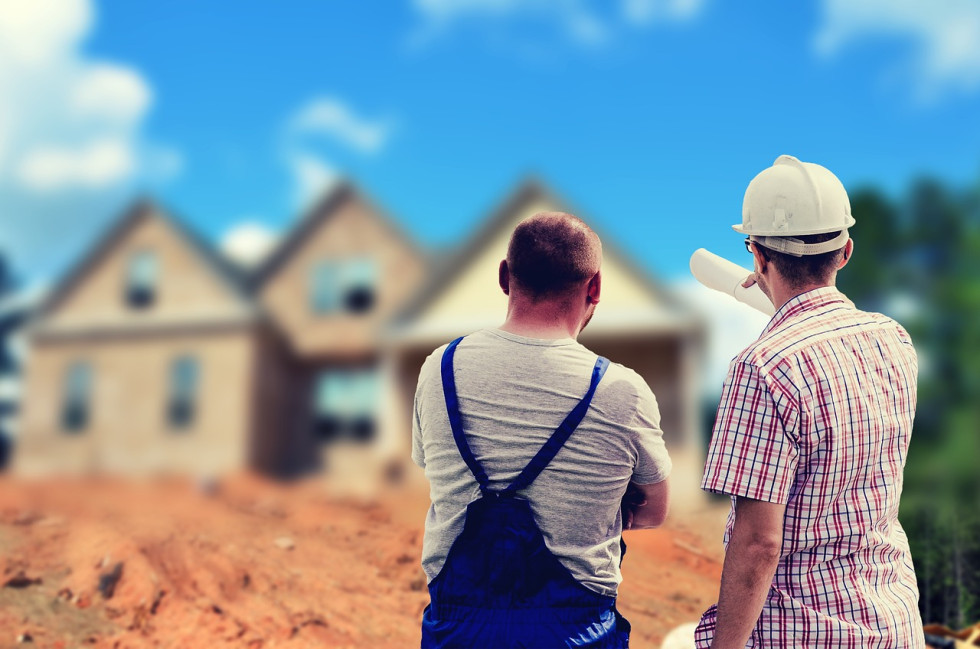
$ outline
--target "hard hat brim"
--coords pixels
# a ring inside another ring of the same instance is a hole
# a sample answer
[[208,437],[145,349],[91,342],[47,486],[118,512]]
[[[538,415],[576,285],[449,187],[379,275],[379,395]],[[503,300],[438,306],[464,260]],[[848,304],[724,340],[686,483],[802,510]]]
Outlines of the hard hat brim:
[[745,227],[742,223],[731,225],[732,229],[736,232],[747,235],[772,236],[801,236],[834,232],[844,229],[848,229],[855,224],[855,220],[852,216],[848,214],[843,225],[830,227],[824,226],[825,227],[789,231],[785,230],[759,230]]

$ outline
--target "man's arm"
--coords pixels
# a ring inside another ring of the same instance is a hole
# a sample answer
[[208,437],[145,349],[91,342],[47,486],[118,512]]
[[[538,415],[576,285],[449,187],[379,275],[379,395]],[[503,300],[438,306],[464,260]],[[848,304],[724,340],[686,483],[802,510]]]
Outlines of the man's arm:
[[623,529],[650,529],[658,527],[663,524],[669,509],[669,486],[668,479],[653,484],[641,485],[630,482],[623,500]]
[[424,469],[425,468],[424,451],[424,447],[422,439],[421,422],[419,414],[419,406],[417,395],[413,407],[413,424],[412,429],[413,433],[412,452],[411,456],[416,465]]
[[669,490],[668,477],[671,471],[672,463],[663,440],[663,434],[660,424],[661,418],[656,398],[646,382],[632,371],[628,376],[633,376],[637,396],[634,412],[629,424],[636,452],[636,462],[632,476],[622,500],[623,529],[649,529],[662,526],[668,512]]
[[727,549],[723,569],[717,613],[717,623],[711,649],[743,649],[757,622],[772,582],[781,554],[785,509],[786,505],[740,497],[736,498],[734,526]]
[[424,379],[428,365],[434,354],[424,362],[420,373],[413,403],[412,436],[412,449],[411,456],[415,464],[424,469],[425,468],[424,449],[422,434],[422,427],[420,411],[421,407],[421,400],[424,384]]

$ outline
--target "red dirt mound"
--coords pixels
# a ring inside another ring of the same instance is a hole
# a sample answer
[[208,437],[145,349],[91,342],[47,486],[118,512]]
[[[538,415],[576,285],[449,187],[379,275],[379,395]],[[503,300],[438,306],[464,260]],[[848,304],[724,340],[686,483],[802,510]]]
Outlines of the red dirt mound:
[[[5,478],[0,483],[0,647],[16,646],[18,637],[29,636],[35,647],[190,648],[354,647],[399,648],[419,645],[419,619],[428,599],[419,563],[423,521],[428,502],[425,488],[415,482],[380,494],[370,501],[331,497],[319,480],[281,486],[249,476],[237,476],[208,494],[184,482],[55,481],[31,483]],[[634,624],[634,647],[658,647],[663,634],[679,623],[694,620],[716,596],[720,567],[720,547],[708,553],[697,521],[675,522],[663,530],[629,533],[620,608]],[[710,513],[711,546],[720,545],[721,519]]]

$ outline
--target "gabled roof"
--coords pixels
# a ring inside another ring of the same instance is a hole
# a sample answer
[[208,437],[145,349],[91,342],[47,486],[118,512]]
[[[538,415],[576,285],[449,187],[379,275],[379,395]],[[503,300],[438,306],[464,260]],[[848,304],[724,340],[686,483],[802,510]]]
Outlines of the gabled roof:
[[661,284],[636,262],[634,258],[621,249],[588,218],[551,190],[545,183],[535,176],[528,176],[518,183],[514,190],[494,209],[475,232],[446,263],[441,264],[428,282],[397,318],[397,324],[406,325],[421,314],[439,296],[448,288],[480,250],[510,225],[515,214],[531,203],[544,202],[553,205],[556,209],[574,214],[586,221],[600,237],[605,255],[615,256],[634,277],[654,295],[682,315],[696,321],[700,320],[694,310]]
[[188,245],[215,273],[219,280],[244,301],[250,301],[243,275],[203,238],[172,212],[147,197],[142,197],[135,200],[103,234],[96,238],[96,242],[78,262],[67,270],[45,298],[37,310],[37,317],[42,317],[62,301],[100,260],[106,254],[134,227],[145,218],[153,216],[165,220]]
[[321,198],[312,204],[303,217],[275,247],[249,278],[249,286],[253,289],[259,288],[271,277],[293,256],[307,238],[337,213],[338,209],[349,201],[356,200],[368,206],[374,214],[378,216],[380,222],[392,232],[409,248],[415,252],[422,258],[426,256],[417,243],[382,209],[362,192],[350,180],[344,179],[325,192]]

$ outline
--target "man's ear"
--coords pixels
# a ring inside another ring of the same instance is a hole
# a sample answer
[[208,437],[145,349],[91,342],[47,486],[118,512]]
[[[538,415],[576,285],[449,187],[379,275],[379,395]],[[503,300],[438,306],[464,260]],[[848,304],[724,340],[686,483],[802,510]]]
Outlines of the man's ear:
[[753,242],[752,249],[755,265],[755,270],[760,274],[765,274],[769,262],[763,254],[759,245]]
[[843,256],[838,266],[838,270],[844,267],[848,262],[852,256],[854,244],[852,239],[848,239],[847,243],[845,244]]
[[587,288],[587,301],[592,304],[598,304],[600,299],[601,289],[601,271],[597,271],[595,275],[590,279]]
[[505,295],[509,295],[510,290],[509,285],[510,284],[509,269],[506,259],[505,259],[500,262],[498,273],[498,279],[499,285]]

